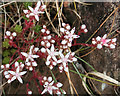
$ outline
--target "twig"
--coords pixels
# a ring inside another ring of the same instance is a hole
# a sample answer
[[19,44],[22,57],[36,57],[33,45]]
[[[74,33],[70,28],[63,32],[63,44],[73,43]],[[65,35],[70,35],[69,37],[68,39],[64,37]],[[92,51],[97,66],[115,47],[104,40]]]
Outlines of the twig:
[[80,59],[82,57],[84,57],[88,55],[96,49],[96,47],[89,52],[81,56],[80,55]]
[[116,15],[118,9],[117,9],[114,15],[113,21],[111,27],[110,31],[107,36],[107,38],[110,34],[113,28],[114,23]]
[[[50,18],[49,13],[48,13],[46,8],[45,7],[45,11],[50,23],[55,31],[55,33],[57,33],[59,37],[60,35],[58,31],[57,31],[52,22]],[[42,4],[45,4],[43,2],[42,0]]]
[[17,2],[15,2],[16,4],[18,14],[19,18],[19,25],[21,25],[20,19],[21,21],[20,16],[20,12],[18,7]]
[[15,26],[23,17],[20,17],[11,27],[9,30]]
[[85,5],[92,5],[92,4],[81,2],[79,1],[81,0],[74,0],[75,2]]
[[1,5],[0,4],[0,9],[2,7],[10,4],[15,2],[17,1],[11,1],[11,2]]
[[13,22],[14,24],[15,22],[5,10],[2,9],[4,8],[0,8],[4,11],[4,14],[5,12],[7,16],[8,14],[8,16]]
[[59,27],[61,27],[60,16],[60,12],[58,4],[58,0],[56,0],[56,4],[58,15]]
[[7,84],[7,82],[3,83],[0,87],[1,90],[3,86]]
[[[71,76],[69,74],[69,70],[67,74],[67,72],[65,72],[67,76],[72,87],[73,87],[72,92],[73,90],[74,89],[75,92],[77,96],[79,96],[71,80],[69,76]],[[73,96],[75,95],[73,94],[72,94]]]
[[[7,17],[5,12],[5,24],[3,25],[5,25],[4,28],[4,36],[5,36],[6,28],[6,23]],[[6,11],[6,9],[4,5],[4,10]],[[5,39],[4,37],[4,42],[5,40]],[[4,2],[2,3],[4,4]]]

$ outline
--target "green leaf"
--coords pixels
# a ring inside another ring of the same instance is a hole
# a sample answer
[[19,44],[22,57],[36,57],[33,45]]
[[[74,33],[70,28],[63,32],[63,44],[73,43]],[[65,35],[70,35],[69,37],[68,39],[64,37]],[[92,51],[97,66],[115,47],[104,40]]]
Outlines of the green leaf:
[[23,16],[23,19],[28,20],[30,20],[25,16]]
[[7,48],[11,45],[9,45],[9,40],[8,39],[4,39],[6,40],[2,43],[3,45],[3,47]]
[[18,25],[16,25],[14,29],[16,32],[20,33],[22,30],[22,26]]
[[20,62],[18,63],[22,62],[23,64],[23,60],[20,59],[16,62]]
[[10,55],[10,51],[9,50],[5,50],[3,53],[3,57],[9,56]]
[[6,57],[2,60],[3,64],[8,64],[10,60],[10,57]]
[[41,32],[39,31],[43,28],[38,25],[37,25],[34,27],[32,28],[36,31],[34,32]]
[[24,2],[23,5],[24,3],[24,8],[28,9],[28,6],[32,6],[32,2]]
[[11,49],[11,52],[12,54],[15,53],[16,49]]

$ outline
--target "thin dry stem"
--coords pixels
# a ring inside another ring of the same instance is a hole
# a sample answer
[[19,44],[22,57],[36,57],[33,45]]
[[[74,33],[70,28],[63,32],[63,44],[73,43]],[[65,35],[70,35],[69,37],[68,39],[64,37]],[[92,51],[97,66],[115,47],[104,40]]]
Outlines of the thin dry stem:
[[110,31],[107,36],[107,38],[110,34],[113,28],[113,27],[115,20],[116,14],[118,9],[117,9],[114,15],[113,21],[111,27]]
[[18,14],[19,20],[19,25],[21,25],[20,17],[20,13],[17,2],[15,2],[16,4]]
[[[4,6],[6,6],[12,3],[15,3],[17,1],[11,1],[11,2],[1,5],[0,4],[0,8]],[[5,2],[3,0],[1,1]]]
[[[68,73],[66,72],[65,72],[68,78],[70,83],[74,90],[77,96],[79,96],[71,80],[69,76],[70,76],[69,73],[69,71]],[[74,95],[73,93],[72,95]]]
[[58,0],[56,0],[56,4],[58,15],[59,27],[61,27],[60,16],[60,12],[58,4]]
[[[55,33],[57,33],[59,37],[60,35],[58,31],[57,31],[52,22],[50,18],[49,13],[48,13],[46,8],[45,7],[45,11],[50,23],[55,31]],[[45,4],[43,2],[42,0],[42,4]]]
[[[6,25],[7,17],[5,12],[5,22],[4,31],[4,37],[5,35],[6,29]],[[4,5],[4,10],[6,11],[6,9]],[[4,40],[5,42],[5,37]],[[2,3],[4,4],[4,2]]]
[[80,58],[84,57],[88,55],[96,49],[96,47],[89,52],[84,55],[80,56]]
[[14,24],[15,22],[8,13],[4,10],[2,9],[4,8],[1,8],[4,12],[13,22]]
[[2,87],[4,86],[8,83],[6,82],[4,83],[0,86],[0,89],[4,88]]
[[80,2],[80,0],[74,0],[75,2],[85,5],[93,5],[89,3]]

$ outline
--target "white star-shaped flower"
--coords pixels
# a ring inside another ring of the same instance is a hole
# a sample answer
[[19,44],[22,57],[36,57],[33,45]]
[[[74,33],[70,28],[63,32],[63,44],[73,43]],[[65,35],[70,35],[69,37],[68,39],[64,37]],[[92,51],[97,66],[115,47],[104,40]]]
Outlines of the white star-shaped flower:
[[44,85],[43,85],[45,89],[43,91],[41,94],[45,94],[43,93],[47,92],[52,95],[53,94],[53,90],[54,91],[57,90],[55,91],[59,90],[59,88],[63,86],[63,84],[59,82],[58,81],[55,85],[54,81],[52,81],[52,77],[48,77],[48,80],[45,76],[43,79],[47,81],[44,82]]
[[52,95],[53,94],[53,90],[59,89],[57,87],[53,86],[54,82],[53,80],[51,83],[47,82],[46,81],[44,85],[43,85],[45,88],[42,92],[41,94],[43,94],[46,92],[50,92],[48,93]]
[[20,72],[20,70],[19,66],[16,68],[16,72],[12,71],[8,71],[8,74],[9,72],[12,76],[13,74],[13,76],[10,81],[7,82],[10,83],[16,79],[19,79],[17,80],[21,83],[23,83],[22,79],[21,78],[22,75],[26,74],[27,71]]
[[74,34],[75,30],[75,26],[69,33],[69,34],[64,36],[67,40],[68,38],[71,43],[74,38],[79,38],[81,36],[75,35]]
[[64,68],[64,71],[68,72],[67,62],[68,64],[68,62],[72,62],[73,61],[69,60],[70,52],[68,53],[64,56],[60,50],[59,52],[59,56],[60,54],[61,59],[56,62],[58,63],[62,63]]
[[[41,2],[39,0],[35,8],[33,9],[32,7],[28,6],[29,10],[30,8],[31,14],[30,12],[29,16],[34,16],[37,21],[39,21],[39,17],[38,14],[41,13],[45,13],[41,11],[39,11],[40,6],[41,6]],[[44,5],[42,7],[44,9],[47,7]]]
[[57,58],[55,56],[59,54],[58,52],[55,52],[55,49],[53,43],[50,50],[48,49],[46,49],[48,53],[47,61],[49,61],[52,57],[53,60],[57,61]]
[[22,55],[26,57],[26,63],[25,61],[26,64],[29,63],[29,59],[33,64],[33,65],[37,66],[36,61],[35,63],[33,58],[38,58],[40,56],[36,55],[33,55],[32,51],[34,46],[33,44],[30,48],[30,52],[29,53],[21,52]]

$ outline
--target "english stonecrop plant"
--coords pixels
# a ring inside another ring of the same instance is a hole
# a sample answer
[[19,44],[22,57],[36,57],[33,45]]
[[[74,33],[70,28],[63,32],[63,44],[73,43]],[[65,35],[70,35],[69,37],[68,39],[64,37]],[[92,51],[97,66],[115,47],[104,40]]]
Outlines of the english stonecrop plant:
[[[98,36],[98,37],[92,39],[92,43],[90,44],[82,44],[78,42],[78,44],[75,39],[80,38],[79,34],[83,33],[87,33],[88,31],[85,24],[84,24],[80,26],[80,31],[78,32],[79,36],[75,34],[75,27],[71,28],[69,24],[63,23],[59,33],[62,35],[60,36],[56,35],[52,35],[48,28],[47,30],[46,25],[40,26],[35,23],[39,21],[39,17],[40,15],[45,13],[44,10],[47,9],[46,5],[42,5],[40,1],[38,1],[34,9],[30,6],[28,6],[28,9],[24,10],[23,11],[28,19],[29,20],[25,20],[25,27],[21,28],[23,27],[18,25],[13,29],[17,32],[14,32],[6,31],[4,38],[5,40],[3,43],[3,47],[7,48],[11,47],[14,49],[11,57],[8,64],[5,64],[1,65],[1,69],[3,70],[3,74],[6,79],[7,79],[7,83],[9,83],[13,82],[17,79],[20,83],[24,83],[23,79],[22,81],[23,76],[25,76],[28,71],[32,72],[33,76],[28,82],[32,81],[30,80],[33,79],[38,79],[40,85],[44,87],[43,92],[37,84],[38,91],[40,94],[44,94],[47,92],[52,95],[53,94],[66,94],[66,92],[62,89],[60,88],[64,85],[62,83],[52,80],[54,79],[50,76],[48,77],[40,75],[35,71],[36,67],[40,66],[36,60],[36,59],[40,58],[44,60],[45,60],[45,65],[51,69],[49,70],[54,70],[55,65],[56,67],[57,65],[60,73],[64,72],[67,73],[69,72],[69,67],[68,63],[77,62],[77,58],[75,58],[75,53],[70,51],[70,47],[78,45],[82,45],[86,46],[95,47],[98,49],[102,49],[104,45],[105,46],[111,49],[114,49],[116,45],[116,38],[111,39],[107,39],[107,34],[106,34],[102,37]],[[27,89],[27,94],[35,94],[30,90],[29,86],[29,83],[27,83],[26,87]],[[10,52],[8,51],[4,51],[3,53],[4,57],[10,56]]]

